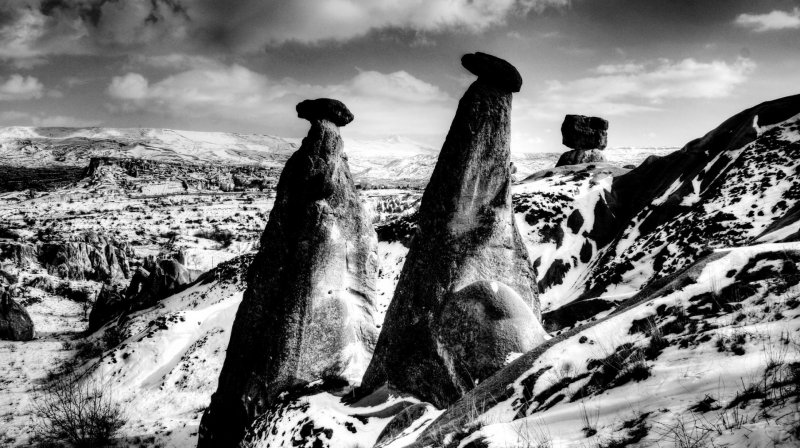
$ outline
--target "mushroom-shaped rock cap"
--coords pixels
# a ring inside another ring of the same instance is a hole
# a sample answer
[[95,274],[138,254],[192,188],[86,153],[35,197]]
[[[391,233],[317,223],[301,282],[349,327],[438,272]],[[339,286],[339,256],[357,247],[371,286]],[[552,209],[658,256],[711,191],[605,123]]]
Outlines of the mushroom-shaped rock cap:
[[522,79],[520,74],[516,68],[508,62],[495,56],[479,52],[466,54],[462,57],[461,62],[464,67],[479,78],[492,85],[500,89],[510,92],[519,92],[522,84]]
[[324,98],[311,100],[305,100],[299,103],[296,107],[298,117],[309,121],[322,120],[327,120],[339,126],[345,126],[355,118],[349,110],[342,102],[334,99]]

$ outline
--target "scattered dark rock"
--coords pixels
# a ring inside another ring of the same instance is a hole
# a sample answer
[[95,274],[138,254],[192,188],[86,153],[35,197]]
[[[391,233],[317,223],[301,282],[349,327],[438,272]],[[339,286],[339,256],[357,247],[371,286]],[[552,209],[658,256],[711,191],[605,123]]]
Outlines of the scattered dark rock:
[[567,221],[567,225],[574,234],[578,234],[584,222],[584,219],[582,215],[579,210],[575,209],[569,216]]
[[571,267],[572,266],[560,259],[555,259],[537,285],[540,292],[542,292],[550,288],[555,285],[561,284],[566,275]]

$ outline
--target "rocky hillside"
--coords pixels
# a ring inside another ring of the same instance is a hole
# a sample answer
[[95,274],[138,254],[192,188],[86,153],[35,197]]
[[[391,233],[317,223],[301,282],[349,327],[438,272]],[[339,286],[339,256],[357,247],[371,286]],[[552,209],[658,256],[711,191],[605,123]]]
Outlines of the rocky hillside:
[[[633,168],[622,166],[606,148],[607,161],[556,166],[556,154],[542,170],[526,171],[508,149],[509,107],[521,81],[507,62],[481,54],[465,57],[464,66],[478,77],[463,97],[442,151],[429,151],[402,140],[384,142],[387,154],[359,160],[363,147],[340,139],[340,116],[303,115],[315,124],[303,148],[289,140],[244,136],[233,145],[230,135],[113,130],[6,130],[9,166],[30,158],[28,169],[86,164],[79,179],[70,170],[40,191],[10,191],[0,194],[0,255],[4,300],[0,320],[25,312],[33,326],[33,340],[0,342],[0,446],[30,446],[35,389],[67,371],[104,385],[127,411],[118,446],[197,446],[203,416],[225,377],[234,411],[243,403],[247,416],[222,415],[246,426],[235,435],[248,447],[628,447],[797,446],[800,440],[800,187],[800,95],[766,102],[736,115],[678,151],[649,157]],[[360,176],[380,184],[394,169],[403,183],[425,176],[426,192],[413,188],[355,189]],[[152,192],[146,187],[175,181],[172,171],[198,182]],[[259,145],[278,145],[272,156],[259,156]],[[273,185],[291,155],[283,187]],[[247,358],[255,345],[262,355]],[[529,168],[545,159],[531,157]]]

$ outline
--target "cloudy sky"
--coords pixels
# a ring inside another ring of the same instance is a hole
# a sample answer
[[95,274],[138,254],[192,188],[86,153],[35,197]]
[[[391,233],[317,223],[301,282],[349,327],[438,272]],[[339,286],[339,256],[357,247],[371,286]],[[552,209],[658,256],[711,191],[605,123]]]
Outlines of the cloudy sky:
[[711,129],[732,114],[763,101],[800,92],[800,2],[794,0],[104,0],[2,0],[0,8],[0,125],[150,127],[271,134],[290,137],[303,136],[308,125],[295,117],[294,105],[304,98],[331,97],[343,100],[357,119],[344,129],[345,137],[371,139],[398,135],[440,147],[460,96],[473,77],[459,65],[461,54],[480,50],[503,57],[517,66],[524,79],[522,91],[514,96],[513,151],[561,151],[559,127],[565,113],[600,115],[610,120],[609,146],[679,146]]

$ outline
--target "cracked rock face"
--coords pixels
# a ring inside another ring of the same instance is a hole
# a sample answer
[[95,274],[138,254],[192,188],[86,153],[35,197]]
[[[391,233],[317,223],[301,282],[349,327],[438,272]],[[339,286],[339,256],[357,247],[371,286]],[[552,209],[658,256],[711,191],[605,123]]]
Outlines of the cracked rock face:
[[298,116],[311,120],[311,127],[299,150],[288,161],[279,181],[275,204],[261,239],[261,248],[250,268],[248,286],[236,317],[218,388],[201,422],[199,447],[235,447],[243,437],[247,425],[270,405],[281,392],[321,379],[347,386],[357,385],[372,353],[377,336],[373,316],[376,311],[374,298],[377,275],[377,239],[369,218],[362,206],[343,153],[343,145],[337,124],[352,121],[352,115],[341,102],[322,99],[298,104]]
[[510,192],[511,170],[509,143],[512,92],[519,90],[521,83],[518,72],[509,63],[488,55],[475,54],[462,57],[462,65],[480,76],[468,89],[460,101],[435,169],[422,199],[419,211],[418,232],[413,241],[386,317],[374,356],[364,377],[361,392],[370,392],[388,382],[391,387],[415,395],[440,407],[450,404],[474,386],[455,366],[463,361],[441,349],[449,345],[439,340],[440,317],[446,297],[476,282],[487,281],[501,283],[513,291],[530,311],[531,326],[535,327],[540,313],[534,274],[514,219]]

